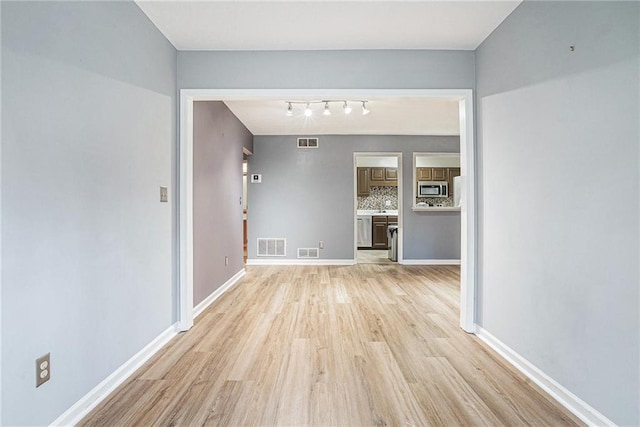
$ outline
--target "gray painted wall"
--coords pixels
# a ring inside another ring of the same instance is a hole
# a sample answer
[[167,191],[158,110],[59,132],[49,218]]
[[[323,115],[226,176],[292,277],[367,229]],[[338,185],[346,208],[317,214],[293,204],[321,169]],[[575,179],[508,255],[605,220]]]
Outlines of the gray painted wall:
[[[243,146],[250,147],[253,142],[253,136],[222,102],[196,102],[194,106],[194,169],[193,173],[194,185],[194,305],[198,304],[243,268],[243,210],[240,201],[242,194],[242,178]],[[225,267],[225,256],[229,257],[229,263]]]
[[411,212],[413,175],[412,170],[413,152],[459,152],[459,138],[435,136],[353,136],[321,135],[318,149],[296,149],[296,136],[255,136],[254,141],[254,155],[249,158],[249,172],[262,174],[262,184],[249,184],[248,199],[248,217],[249,231],[248,254],[250,259],[256,259],[256,238],[261,237],[287,237],[287,258],[297,258],[297,248],[317,247],[320,240],[325,241],[325,249],[320,251],[320,259],[354,259],[354,187],[353,152],[403,152],[404,259],[460,259],[460,212]]
[[[173,189],[173,166],[175,162],[176,51],[133,2],[2,2],[2,162],[1,166],[2,234],[2,425],[47,425],[84,395],[173,323]],[[35,389],[34,359],[51,351],[52,380]],[[169,186],[171,203],[158,203],[160,185]]]
[[352,51],[286,51],[218,52],[184,51],[178,52],[178,88],[249,88],[260,89],[283,88],[312,88],[351,89],[358,88],[381,89],[391,88],[456,89],[474,88],[474,54],[470,51],[396,50],[356,50]]
[[478,132],[480,163],[480,263],[479,324],[614,422],[623,425],[640,425],[639,404],[640,375],[639,298],[639,95],[639,4],[635,2],[524,2],[477,50]]

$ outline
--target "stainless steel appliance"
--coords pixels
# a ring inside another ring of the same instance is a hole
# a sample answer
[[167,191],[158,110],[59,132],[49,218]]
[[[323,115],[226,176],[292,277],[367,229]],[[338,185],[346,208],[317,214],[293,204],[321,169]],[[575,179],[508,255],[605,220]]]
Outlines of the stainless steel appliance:
[[417,197],[448,197],[449,193],[448,188],[448,183],[445,181],[419,181],[417,188]]
[[371,248],[372,244],[372,215],[357,215],[357,246],[364,248]]

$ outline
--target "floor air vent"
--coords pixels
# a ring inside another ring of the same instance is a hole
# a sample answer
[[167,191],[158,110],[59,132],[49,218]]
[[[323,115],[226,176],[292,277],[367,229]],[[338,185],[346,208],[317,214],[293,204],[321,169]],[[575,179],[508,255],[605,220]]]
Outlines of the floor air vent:
[[286,256],[286,238],[257,238],[257,256]]
[[298,248],[298,258],[319,258],[319,249],[317,248]]
[[318,138],[298,138],[297,141],[297,147],[300,148],[318,148],[318,142],[319,144]]

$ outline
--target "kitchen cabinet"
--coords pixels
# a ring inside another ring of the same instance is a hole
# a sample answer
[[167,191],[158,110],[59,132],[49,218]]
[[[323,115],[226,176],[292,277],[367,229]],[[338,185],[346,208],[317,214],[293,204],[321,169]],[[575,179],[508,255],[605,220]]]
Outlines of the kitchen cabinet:
[[450,173],[451,170],[457,170],[457,177],[460,173],[460,168],[429,167],[419,167],[416,171],[416,181],[449,181]]
[[446,181],[447,179],[447,168],[441,167],[433,167],[432,170],[432,181]]
[[448,177],[447,181],[448,181],[449,192],[449,196],[453,198],[453,193],[454,189],[453,182],[454,177],[460,176],[460,168],[448,168]]
[[398,216],[373,216],[372,221],[372,249],[388,249],[388,244],[387,227],[390,225],[398,225]]
[[370,168],[358,167],[357,170],[357,196],[369,196],[370,192]]
[[372,167],[370,170],[370,186],[397,186],[397,168]]
[[379,167],[373,167],[371,168],[370,169],[370,180],[373,181],[385,181],[385,168]]
[[373,216],[372,221],[372,249],[388,249],[387,240],[387,216]]
[[388,181],[396,181],[397,183],[398,177],[398,173],[397,168],[386,168],[385,171],[385,180]]
[[431,181],[432,179],[432,168],[428,167],[418,167],[417,170],[416,177],[417,175],[417,181]]

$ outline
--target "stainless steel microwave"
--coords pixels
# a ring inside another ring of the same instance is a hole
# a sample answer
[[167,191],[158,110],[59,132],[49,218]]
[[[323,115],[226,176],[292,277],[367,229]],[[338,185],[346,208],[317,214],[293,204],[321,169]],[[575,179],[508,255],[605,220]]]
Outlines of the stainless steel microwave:
[[448,188],[448,183],[445,181],[419,181],[417,188],[417,197],[448,197],[449,193]]

